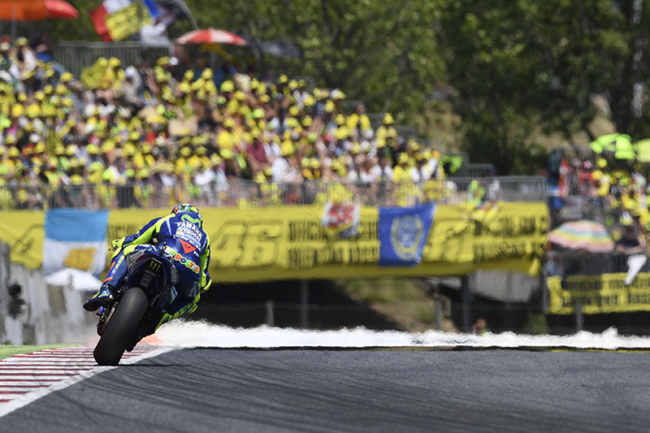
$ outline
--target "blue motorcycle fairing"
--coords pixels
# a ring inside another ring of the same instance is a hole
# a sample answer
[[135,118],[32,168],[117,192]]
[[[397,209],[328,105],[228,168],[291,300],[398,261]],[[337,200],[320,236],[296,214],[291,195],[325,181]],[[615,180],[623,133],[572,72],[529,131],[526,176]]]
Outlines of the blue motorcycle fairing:
[[[146,245],[136,247],[136,251],[127,255],[128,275],[126,280],[125,287],[139,287],[143,289],[150,299],[169,289],[170,292],[177,292],[171,288],[178,283],[178,272],[174,266],[165,256],[160,254],[160,249],[157,247]],[[161,309],[168,302],[173,301],[166,298],[161,301]]]

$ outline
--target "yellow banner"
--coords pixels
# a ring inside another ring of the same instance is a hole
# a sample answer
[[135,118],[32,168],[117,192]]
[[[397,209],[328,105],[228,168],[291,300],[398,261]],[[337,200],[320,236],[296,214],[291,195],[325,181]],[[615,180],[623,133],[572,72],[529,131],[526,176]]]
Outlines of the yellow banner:
[[627,287],[623,285],[627,273],[616,273],[594,276],[568,276],[562,284],[562,278],[558,276],[546,278],[550,296],[548,314],[574,314],[574,306],[578,303],[582,303],[582,313],[587,314],[612,313],[643,311],[650,311],[650,273],[639,273],[631,285]]
[[[345,240],[327,238],[322,226],[323,206],[303,206],[257,209],[203,209],[204,227],[211,240],[211,256],[210,273],[215,282],[249,282],[288,279],[312,279],[452,276],[468,274],[478,269],[506,270],[538,275],[546,241],[548,213],[545,203],[501,203],[488,209],[477,210],[469,206],[438,206],[428,240],[423,252],[421,264],[414,267],[379,268],[378,209],[373,207],[362,207],[357,237]],[[43,255],[44,225],[44,213],[28,211],[4,211],[0,223],[0,241],[11,245],[11,261],[34,269],[40,268]],[[156,210],[114,210],[110,212],[107,239],[111,240],[135,233],[150,220],[167,214],[168,209]]]
[[147,10],[144,8],[139,7],[139,2],[134,1],[128,6],[111,15],[107,16],[105,24],[113,41],[119,41],[125,39],[132,34],[138,32],[143,26],[151,23],[151,20]]
[[44,213],[41,211],[8,211],[2,213],[2,218],[0,218],[0,241],[11,246],[10,255],[11,262],[23,265],[31,269],[40,269],[43,258],[44,226]]
[[[477,269],[493,269],[506,270],[538,275],[546,241],[548,213],[545,203],[500,203],[493,208],[477,210],[469,206],[439,206],[436,212],[428,242],[423,251],[422,263],[414,267],[379,268],[378,211],[375,207],[362,207],[357,238],[344,240],[327,238],[322,227],[323,206],[303,206],[257,209],[202,209],[205,231],[209,234],[211,245],[210,275],[214,281],[225,283],[296,279],[373,278],[385,276],[398,277],[417,277],[465,275]],[[137,232],[149,220],[166,214],[167,210],[114,210],[109,215],[109,240]]]

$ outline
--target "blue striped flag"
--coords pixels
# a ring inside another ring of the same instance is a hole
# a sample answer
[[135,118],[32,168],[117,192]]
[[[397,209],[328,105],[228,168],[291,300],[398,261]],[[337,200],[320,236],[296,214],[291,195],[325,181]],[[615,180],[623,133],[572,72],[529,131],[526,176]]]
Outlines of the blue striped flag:
[[46,212],[45,220],[45,234],[42,271],[47,275],[58,271],[64,268],[73,268],[88,272],[96,275],[103,271],[106,261],[107,246],[106,235],[109,211],[90,211],[75,209],[53,209]]

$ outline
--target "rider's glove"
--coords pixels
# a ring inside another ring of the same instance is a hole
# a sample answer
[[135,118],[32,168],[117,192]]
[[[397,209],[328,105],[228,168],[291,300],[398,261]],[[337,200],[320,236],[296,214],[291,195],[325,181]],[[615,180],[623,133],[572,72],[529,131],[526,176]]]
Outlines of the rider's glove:
[[117,253],[122,248],[124,241],[123,237],[122,239],[117,239],[112,241],[112,244],[111,242],[113,252]]
[[111,241],[111,246],[113,250],[113,257],[117,256],[120,252],[122,249],[123,244],[124,246],[124,238],[120,239],[115,239],[112,243]]

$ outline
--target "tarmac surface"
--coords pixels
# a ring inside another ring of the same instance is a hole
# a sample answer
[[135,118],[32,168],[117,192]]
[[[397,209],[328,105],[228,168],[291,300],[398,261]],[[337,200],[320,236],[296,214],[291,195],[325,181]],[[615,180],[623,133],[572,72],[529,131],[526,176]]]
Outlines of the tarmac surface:
[[615,431],[648,431],[650,424],[650,353],[632,352],[470,350],[466,351],[293,349],[287,350],[186,349],[169,352],[153,358],[100,373],[67,388],[55,392],[0,418],[0,432],[223,432],[361,432],[574,431],[608,432]]

